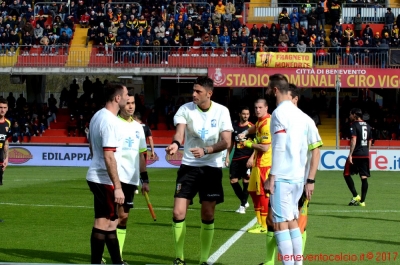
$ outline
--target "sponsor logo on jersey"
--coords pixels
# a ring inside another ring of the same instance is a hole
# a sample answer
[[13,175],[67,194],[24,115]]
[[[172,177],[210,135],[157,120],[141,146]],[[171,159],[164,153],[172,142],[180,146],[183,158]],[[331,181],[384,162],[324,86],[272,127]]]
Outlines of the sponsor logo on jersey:
[[201,128],[203,129],[197,131],[197,132],[200,136],[201,139],[204,140],[206,135],[207,133],[208,135],[208,130],[205,129],[205,128]]
[[134,142],[134,140],[130,137],[126,139],[125,140],[126,145],[127,144],[129,148],[131,148]]
[[166,154],[165,158],[168,163],[172,165],[179,166],[180,166],[182,161],[183,155],[184,150],[178,150],[174,155],[170,155]]
[[15,147],[17,148],[10,148],[9,151],[9,163],[14,164],[23,164],[33,158],[33,157],[29,150],[19,147]]

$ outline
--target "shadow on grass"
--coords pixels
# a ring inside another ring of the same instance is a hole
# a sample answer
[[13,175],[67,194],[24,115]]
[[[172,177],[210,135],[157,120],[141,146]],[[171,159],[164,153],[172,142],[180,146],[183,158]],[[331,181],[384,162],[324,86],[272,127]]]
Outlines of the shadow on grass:
[[310,207],[314,206],[312,205],[316,205],[331,206],[335,206],[333,205],[342,206],[346,206],[346,204],[334,203],[328,202],[330,203],[318,202],[313,201],[311,202],[310,203]]
[[[4,253],[5,256],[10,258],[5,258],[0,262],[12,262],[14,263],[16,259],[25,261],[19,263],[23,263],[32,261],[33,259],[44,260],[40,263],[50,263],[73,264],[88,264],[90,261],[90,253],[86,254],[59,252],[38,250],[28,249],[12,249],[0,248],[0,253]],[[173,256],[165,256],[153,254],[140,253],[134,252],[124,252],[124,255],[130,255],[134,257],[141,257],[144,259],[148,259],[151,261],[145,261],[127,260],[128,263],[137,265],[156,264],[172,264]],[[111,263],[106,247],[105,249],[105,254],[108,265]],[[188,264],[198,264],[198,260],[187,259]],[[216,262],[215,265],[219,265]]]
[[0,253],[4,253],[5,257],[10,257],[6,258],[1,262],[15,262],[15,259],[11,258],[11,257],[15,257],[20,260],[24,260],[29,263],[32,259],[36,259],[45,260],[46,263],[52,262],[57,263],[73,263],[75,264],[80,263],[82,264],[90,262],[90,253],[86,254],[73,253],[61,252],[49,251],[29,249],[16,249],[0,248]]
[[393,222],[399,223],[399,220],[393,220],[389,219],[377,218],[362,216],[364,217],[357,216],[353,216],[335,215],[328,215],[324,214],[318,215],[320,214],[314,214],[315,216],[319,215],[317,216],[329,217],[341,219],[355,219],[359,220],[362,219],[366,219],[376,221]]
[[364,242],[368,242],[381,244],[394,245],[400,245],[400,243],[397,241],[379,240],[372,239],[358,238],[340,237],[319,236],[316,236],[316,238],[329,239],[339,240],[344,241],[350,241],[354,242],[355,241]]
[[[154,226],[165,227],[172,227],[172,222],[170,223],[164,223],[156,222],[146,223],[138,222],[137,224],[145,226],[149,226],[154,227]],[[214,228],[215,230],[226,231],[233,231],[237,232],[239,230],[236,228],[229,229],[225,228]],[[187,229],[188,228],[200,229],[200,222],[199,220],[199,225],[197,226],[190,225],[186,225]],[[171,233],[172,235],[172,232]]]

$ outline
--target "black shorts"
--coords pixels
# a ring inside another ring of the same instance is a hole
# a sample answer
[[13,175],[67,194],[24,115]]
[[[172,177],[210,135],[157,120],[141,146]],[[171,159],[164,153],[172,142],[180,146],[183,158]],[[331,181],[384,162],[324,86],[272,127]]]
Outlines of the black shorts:
[[133,202],[135,191],[136,191],[138,187],[136,185],[128,184],[121,182],[121,186],[125,197],[124,204],[125,207],[132,208],[134,207],[134,202]]
[[200,203],[203,201],[216,201],[217,204],[224,202],[224,196],[222,182],[222,168],[208,167],[210,166],[195,167],[182,164],[181,165],[177,173],[176,188],[174,198],[184,198],[192,201],[196,194],[199,193]]
[[354,157],[352,158],[353,164],[350,163],[347,159],[346,162],[344,170],[344,176],[359,174],[360,178],[362,176],[370,177],[370,163],[369,158],[358,158]]
[[114,186],[110,185],[95,183],[87,180],[88,185],[94,196],[94,206],[95,218],[106,218],[112,221],[118,219],[117,208],[114,197]]
[[236,160],[232,160],[232,162],[230,166],[230,179],[236,178],[240,180],[241,179],[249,179],[249,175],[247,173],[248,169],[246,165],[248,159],[246,158],[242,159]]

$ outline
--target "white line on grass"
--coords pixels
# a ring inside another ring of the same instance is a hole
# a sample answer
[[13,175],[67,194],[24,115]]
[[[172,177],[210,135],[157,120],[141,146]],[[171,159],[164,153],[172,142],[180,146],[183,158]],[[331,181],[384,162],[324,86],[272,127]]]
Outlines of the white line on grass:
[[400,213],[400,210],[311,210],[310,213],[312,214],[313,212],[328,213]]
[[214,253],[209,257],[208,262],[211,265],[212,265],[230,248],[245,232],[246,234],[247,229],[251,227],[255,224],[256,220],[256,218],[253,218],[248,224],[242,228],[237,232],[227,241]]

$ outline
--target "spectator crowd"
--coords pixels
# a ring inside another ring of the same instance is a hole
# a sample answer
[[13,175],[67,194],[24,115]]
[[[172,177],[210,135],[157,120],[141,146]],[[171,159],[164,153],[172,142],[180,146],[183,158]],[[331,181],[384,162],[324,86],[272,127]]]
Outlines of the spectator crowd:
[[[189,56],[191,48],[201,48],[202,56],[217,56],[213,51],[219,47],[223,52],[221,56],[240,57],[244,63],[255,64],[256,54],[263,51],[313,53],[315,64],[336,64],[341,57],[342,64],[356,65],[361,64],[376,64],[383,68],[388,66],[388,53],[390,48],[399,48],[400,13],[396,17],[388,7],[384,19],[384,29],[374,32],[368,24],[364,29],[361,13],[352,19],[353,27],[344,27],[340,22],[342,5],[335,1],[321,0],[311,3],[307,0],[305,4],[291,4],[291,8],[283,8],[278,17],[278,23],[265,23],[259,27],[255,24],[250,28],[240,22],[238,15],[242,14],[243,0],[204,0],[193,3],[174,0],[138,0],[134,3],[118,4],[95,0],[60,2],[39,3],[32,6],[28,1],[3,1],[0,7],[0,55],[13,55],[21,44],[21,55],[29,55],[32,47],[41,47],[41,55],[67,54],[74,31],[75,23],[87,29],[86,47],[91,41],[97,49],[97,56],[112,56],[115,63],[155,63],[168,64],[169,56],[180,56],[178,49],[184,52],[181,56]],[[326,25],[331,25],[330,30],[326,30]]]

